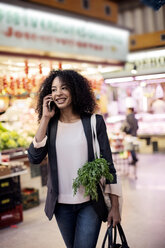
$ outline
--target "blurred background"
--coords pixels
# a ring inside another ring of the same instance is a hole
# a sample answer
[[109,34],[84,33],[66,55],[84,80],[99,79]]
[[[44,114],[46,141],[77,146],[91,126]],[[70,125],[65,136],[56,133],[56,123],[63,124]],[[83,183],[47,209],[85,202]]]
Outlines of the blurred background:
[[[55,221],[48,222],[43,211],[46,192],[47,168],[47,160],[34,167],[27,160],[27,149],[35,134],[38,125],[35,111],[37,94],[40,84],[52,69],[74,69],[89,79],[95,94],[98,105],[97,112],[103,115],[107,126],[107,130],[115,165],[119,175],[121,176],[123,188],[123,203],[122,222],[130,248],[165,248],[163,233],[165,226],[165,216],[163,207],[165,203],[164,191],[165,187],[165,169],[164,165],[165,153],[165,1],[145,0],[49,0],[10,0],[0,1],[0,229],[0,239],[3,248],[21,247],[43,248],[47,246],[60,248],[65,247]],[[133,110],[133,114],[138,123],[137,135],[132,135],[123,128],[129,114],[128,109]],[[103,224],[97,246],[100,247],[107,226]],[[136,153],[136,161],[132,161],[132,150]]]

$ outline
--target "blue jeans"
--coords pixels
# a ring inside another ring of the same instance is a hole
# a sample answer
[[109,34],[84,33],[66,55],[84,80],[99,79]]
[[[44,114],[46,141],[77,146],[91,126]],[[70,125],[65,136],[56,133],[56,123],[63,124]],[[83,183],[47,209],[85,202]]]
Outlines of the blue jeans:
[[130,153],[131,151],[132,160],[135,164],[138,160],[137,159],[135,150],[131,150]]
[[76,204],[63,204],[57,203],[57,205],[55,209],[55,216],[61,233],[67,248],[95,248],[101,226],[101,222],[98,216],[89,201],[88,203]]

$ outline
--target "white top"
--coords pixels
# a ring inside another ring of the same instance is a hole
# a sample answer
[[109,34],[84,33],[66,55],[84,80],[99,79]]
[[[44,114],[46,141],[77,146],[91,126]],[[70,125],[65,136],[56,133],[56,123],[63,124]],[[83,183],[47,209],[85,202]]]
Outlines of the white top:
[[73,191],[72,187],[73,181],[77,176],[78,169],[82,167],[88,160],[88,154],[87,143],[81,119],[79,121],[72,123],[65,123],[58,121],[57,135],[56,140],[57,161],[58,169],[59,191],[58,202],[68,204],[75,204],[82,203],[88,201],[91,197],[84,197],[84,189],[82,186],[78,189],[77,194],[73,197]]
[[[81,120],[74,123],[65,123],[58,121],[58,125],[56,142],[57,158],[58,169],[59,189],[59,193],[58,202],[72,204],[77,203],[81,203],[89,200],[90,197],[83,198],[84,192],[83,186],[80,188],[75,196],[73,196],[73,192],[72,188],[73,178],[77,178],[77,171],[88,159],[88,151],[87,142]],[[110,193],[119,196],[119,200],[122,199],[122,191],[120,178],[121,177],[117,176],[117,184],[107,184],[105,190],[106,193]],[[41,142],[37,142],[34,136],[33,143],[35,148],[39,148],[45,146],[47,139],[46,135]]]

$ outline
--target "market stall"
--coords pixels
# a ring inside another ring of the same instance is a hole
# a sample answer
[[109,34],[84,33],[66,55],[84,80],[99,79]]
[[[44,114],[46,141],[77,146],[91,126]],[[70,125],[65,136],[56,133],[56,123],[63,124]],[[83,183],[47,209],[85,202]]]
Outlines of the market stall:
[[134,53],[128,55],[128,61],[123,69],[116,73],[104,73],[103,75],[105,79],[105,84],[107,88],[108,102],[109,102],[107,123],[110,128],[110,133],[121,131],[121,126],[126,117],[126,110],[131,107],[135,112],[139,127],[138,131],[139,143],[139,151],[143,153],[151,153],[165,150],[165,128],[164,124],[165,114],[165,76],[164,72],[165,58],[165,49],[156,49],[152,51],[146,51]]

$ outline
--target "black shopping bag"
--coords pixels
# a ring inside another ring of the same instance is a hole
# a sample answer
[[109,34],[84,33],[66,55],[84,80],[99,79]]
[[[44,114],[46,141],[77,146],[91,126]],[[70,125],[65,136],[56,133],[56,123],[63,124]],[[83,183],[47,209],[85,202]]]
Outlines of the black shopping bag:
[[[121,225],[119,224],[121,223],[117,224],[117,227],[113,228],[113,227],[112,223],[111,225],[107,230],[103,241],[102,248],[125,248],[129,248],[124,232]],[[120,245],[119,242],[117,245],[116,241],[117,235],[117,229],[121,240],[121,241]],[[108,246],[106,247],[105,246],[107,239],[108,241]]]

